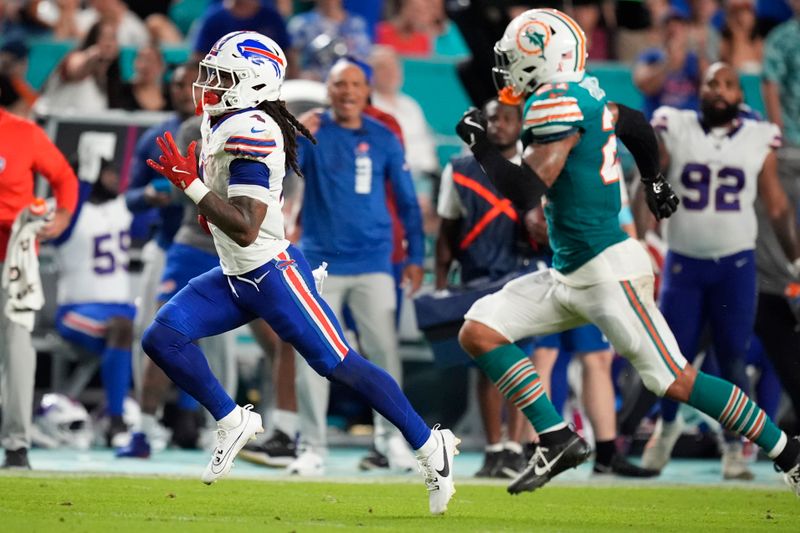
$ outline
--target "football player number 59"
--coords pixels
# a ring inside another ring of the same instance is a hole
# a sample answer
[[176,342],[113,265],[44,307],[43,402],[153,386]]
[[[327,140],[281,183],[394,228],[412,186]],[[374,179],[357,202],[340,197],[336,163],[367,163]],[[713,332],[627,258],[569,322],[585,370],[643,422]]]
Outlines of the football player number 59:
[[115,251],[125,252],[129,249],[130,243],[130,235],[128,231],[122,231],[117,234],[104,234],[98,235],[94,238],[93,269],[96,274],[101,275],[106,275],[111,274],[118,268],[128,269],[127,263],[119,262]]

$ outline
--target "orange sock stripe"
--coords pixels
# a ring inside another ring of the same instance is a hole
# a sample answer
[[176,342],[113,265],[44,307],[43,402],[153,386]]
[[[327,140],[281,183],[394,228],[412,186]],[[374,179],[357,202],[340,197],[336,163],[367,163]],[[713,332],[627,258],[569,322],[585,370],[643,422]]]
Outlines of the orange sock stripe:
[[747,404],[747,401],[741,401],[738,407],[735,411],[734,414],[730,420],[728,427],[731,428],[734,426],[739,417],[742,413]]
[[754,441],[759,437],[765,426],[766,420],[766,416],[765,411],[761,410],[756,421],[754,425],[751,429],[746,436],[749,440]]
[[522,359],[513,365],[497,380],[496,385],[501,391],[505,386],[508,380],[512,379],[515,374],[523,368],[527,364],[531,364],[526,359]]
[[516,402],[524,397],[529,393],[541,388],[541,381],[537,378],[529,383],[524,387],[509,398],[509,401],[516,404]]
[[511,381],[505,386],[503,388],[501,391],[505,396],[509,393],[516,387],[527,379],[536,377],[536,371],[531,367],[529,368],[525,368]]
[[736,399],[738,395],[738,387],[734,386],[729,397],[728,401],[719,418],[720,422],[724,423],[724,420],[729,416],[730,412],[733,408]]
[[630,282],[624,281],[621,283],[631,305],[653,341],[660,355],[674,376],[680,375],[681,370],[672,358],[650,317],[637,295]]
[[543,387],[542,387],[533,394],[526,399],[522,399],[515,404],[520,410],[524,409],[534,403],[546,393]]

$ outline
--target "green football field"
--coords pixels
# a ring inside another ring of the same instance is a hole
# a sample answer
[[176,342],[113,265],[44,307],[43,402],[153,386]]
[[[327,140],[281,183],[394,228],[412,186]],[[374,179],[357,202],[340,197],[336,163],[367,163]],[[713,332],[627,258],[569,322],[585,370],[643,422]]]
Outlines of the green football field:
[[553,486],[537,492],[513,497],[506,494],[502,485],[461,484],[445,517],[428,516],[426,491],[418,483],[365,483],[226,480],[208,488],[196,480],[146,477],[98,477],[37,475],[0,476],[0,532],[79,532],[280,531],[544,531],[740,531],[800,531],[800,500],[787,491],[714,487],[613,487]]

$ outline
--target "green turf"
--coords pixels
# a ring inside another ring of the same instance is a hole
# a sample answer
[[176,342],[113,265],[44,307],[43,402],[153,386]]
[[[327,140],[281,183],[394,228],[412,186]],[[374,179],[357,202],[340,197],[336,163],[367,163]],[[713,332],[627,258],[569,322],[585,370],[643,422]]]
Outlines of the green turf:
[[536,493],[511,497],[499,486],[461,484],[446,517],[428,517],[426,491],[418,484],[282,482],[225,480],[209,488],[194,480],[138,477],[46,477],[38,476],[0,476],[0,532],[9,533],[80,531],[93,532],[274,531],[342,531],[376,529],[386,531],[624,531],[745,531],[800,531],[800,500],[787,491],[684,487],[585,487],[552,486]]

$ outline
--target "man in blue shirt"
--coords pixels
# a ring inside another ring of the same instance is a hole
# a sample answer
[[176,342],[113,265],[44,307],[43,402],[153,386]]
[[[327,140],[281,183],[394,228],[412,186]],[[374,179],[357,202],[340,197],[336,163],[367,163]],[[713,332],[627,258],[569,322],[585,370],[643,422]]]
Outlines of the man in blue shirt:
[[[312,150],[308,143],[300,144],[299,160],[305,183],[302,218],[303,235],[300,246],[312,266],[327,261],[330,274],[325,284],[324,298],[336,314],[341,316],[343,305],[348,305],[358,328],[360,344],[371,360],[388,371],[396,380],[401,377],[395,325],[396,296],[391,261],[393,245],[391,218],[387,206],[385,181],[390,180],[407,239],[408,263],[402,275],[412,294],[421,286],[424,247],[421,216],[412,181],[399,140],[390,130],[363,113],[370,90],[364,71],[354,63],[343,60],[335,64],[328,78],[328,93],[332,108],[321,114],[306,114],[305,123],[318,139],[318,145]],[[329,384],[306,365],[301,363],[296,370],[302,454],[289,467],[289,472],[304,475],[317,475],[323,473],[326,448],[326,418]],[[401,436],[383,418],[376,418],[376,450],[388,458],[390,467],[400,470],[413,469],[413,458]]]
[[658,107],[664,105],[680,109],[698,109],[699,102],[697,97],[701,73],[705,71],[708,63],[704,56],[689,48],[689,19],[686,13],[677,8],[673,8],[662,18],[663,47],[645,50],[640,56],[633,73],[633,82],[644,95],[643,113],[649,118]]
[[[226,0],[222,2],[211,4],[206,11],[199,23],[199,27],[193,45],[193,57],[198,60],[205,56],[217,41],[223,36],[236,31],[255,31],[263,34],[274,40],[288,55],[291,42],[284,19],[271,3],[261,0]],[[289,66],[294,63],[289,56]]]

